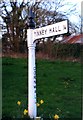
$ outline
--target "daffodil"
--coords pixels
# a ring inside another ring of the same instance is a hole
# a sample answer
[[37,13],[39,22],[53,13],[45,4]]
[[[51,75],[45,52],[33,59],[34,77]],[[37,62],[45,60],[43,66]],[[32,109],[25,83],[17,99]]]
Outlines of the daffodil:
[[39,105],[41,104],[37,103],[37,107],[41,106]]
[[26,108],[24,111],[24,115],[27,115],[28,111]]
[[19,100],[17,103],[20,107],[21,103]]
[[55,113],[54,118],[56,120],[60,119],[58,118],[60,117],[56,114]]
[[45,102],[42,100],[40,100],[40,104],[43,104]]

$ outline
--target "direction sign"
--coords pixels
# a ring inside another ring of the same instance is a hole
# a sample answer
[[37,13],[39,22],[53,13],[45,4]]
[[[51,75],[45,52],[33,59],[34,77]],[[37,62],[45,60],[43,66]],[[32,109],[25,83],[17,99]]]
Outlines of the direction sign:
[[51,36],[63,34],[68,32],[68,22],[66,19],[65,21],[59,22],[55,24],[49,25],[45,27],[34,29],[34,40],[41,38],[50,37]]

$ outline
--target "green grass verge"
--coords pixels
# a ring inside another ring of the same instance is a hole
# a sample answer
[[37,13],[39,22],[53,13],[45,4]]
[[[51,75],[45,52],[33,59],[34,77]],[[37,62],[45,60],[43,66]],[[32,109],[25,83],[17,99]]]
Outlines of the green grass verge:
[[[37,98],[38,104],[41,99],[44,100],[44,103],[39,106],[38,109],[38,115],[41,116],[48,118],[50,118],[55,115],[53,114],[57,114],[61,117],[59,118],[81,118],[81,64],[76,62],[69,62],[59,61],[41,60],[37,60],[36,64],[37,72]],[[27,60],[25,59],[17,58],[19,59],[11,58],[3,58],[2,64],[3,62],[2,71],[2,84],[3,96],[2,94],[3,101],[2,108],[3,112],[3,116],[18,117],[22,118],[23,117],[23,110],[26,109],[27,109]],[[18,99],[20,102],[21,100],[21,104],[19,107],[17,104]]]

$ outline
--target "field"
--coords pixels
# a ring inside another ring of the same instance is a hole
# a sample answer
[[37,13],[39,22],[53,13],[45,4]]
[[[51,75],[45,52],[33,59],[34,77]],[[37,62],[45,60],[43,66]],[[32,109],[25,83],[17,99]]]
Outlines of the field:
[[[49,118],[51,119],[56,113],[62,119],[66,119],[68,120],[69,118],[77,120],[81,120],[81,85],[82,87],[81,82],[82,82],[81,77],[81,64],[77,62],[58,61],[46,60],[36,60],[36,64],[37,72],[36,74],[37,78],[37,102],[39,103],[40,100],[42,100],[45,102],[39,106],[38,109],[38,116],[41,116],[45,118]],[[3,118],[24,118],[23,111],[25,109],[27,109],[28,89],[27,86],[28,85],[27,78],[28,80],[27,75],[28,70],[27,67],[27,59],[19,58],[3,58],[2,63],[2,100],[3,98],[2,104]],[[21,105],[17,105],[17,101],[21,101]]]

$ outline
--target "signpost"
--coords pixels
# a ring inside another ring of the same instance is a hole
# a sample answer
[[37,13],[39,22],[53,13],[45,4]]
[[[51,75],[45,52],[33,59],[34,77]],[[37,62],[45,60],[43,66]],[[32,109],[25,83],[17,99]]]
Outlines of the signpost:
[[34,37],[35,41],[37,39],[48,37],[49,37],[57,35],[63,34],[68,32],[68,21],[66,20],[61,22],[60,22],[50,25],[48,25],[48,26],[35,29],[34,30]]
[[33,20],[33,14],[31,9],[29,19],[30,20],[29,23],[28,27],[29,27],[28,31],[27,32],[28,40],[27,38],[28,44],[28,113],[30,117],[30,118],[34,118],[35,119],[37,114],[37,110],[35,109],[37,109],[36,104],[36,74],[35,59],[35,49],[36,45],[34,41],[33,29],[35,28],[35,24]]
[[36,98],[36,73],[35,58],[35,49],[36,45],[35,40],[39,39],[40,38],[50,37],[51,36],[63,34],[68,32],[68,25],[67,20],[51,25],[49,25],[45,27],[34,29],[35,28],[35,24],[33,20],[34,17],[33,16],[32,10],[30,11],[29,22],[29,26],[28,24],[29,30],[28,28],[27,34],[28,38],[27,36],[28,50],[28,62],[29,60],[28,65],[28,113],[30,117],[31,118],[36,119],[37,113]]

